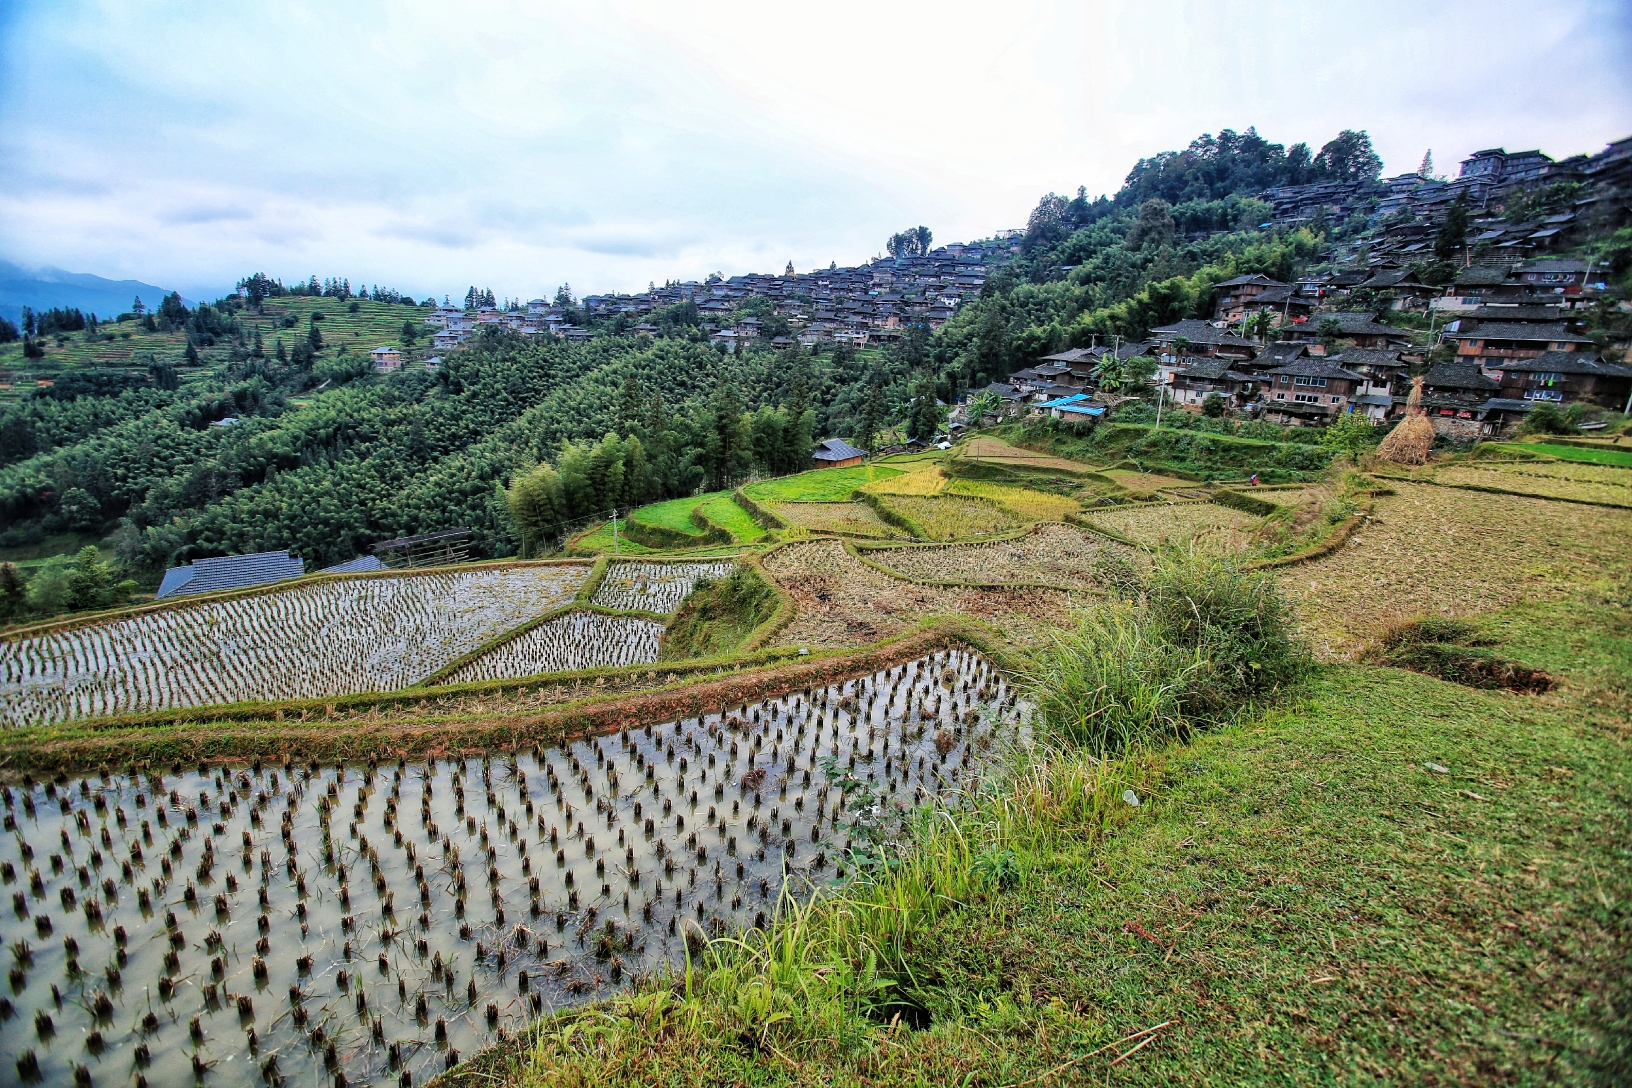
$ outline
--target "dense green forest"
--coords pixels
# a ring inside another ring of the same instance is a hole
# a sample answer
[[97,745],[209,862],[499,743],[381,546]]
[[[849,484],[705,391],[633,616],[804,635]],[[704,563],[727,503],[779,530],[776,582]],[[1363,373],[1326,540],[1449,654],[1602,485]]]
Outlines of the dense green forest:
[[[0,419],[0,549],[65,532],[110,533],[122,572],[151,585],[166,566],[202,556],[289,547],[317,566],[348,559],[382,538],[468,524],[485,556],[514,554],[518,537],[503,491],[541,463],[551,471],[533,475],[533,525],[561,524],[631,505],[805,467],[812,438],[843,436],[867,445],[892,424],[922,435],[939,421],[935,407],[1053,351],[1108,335],[1141,336],[1151,326],[1205,311],[1212,283],[1248,270],[1286,278],[1320,254],[1322,234],[1266,229],[1267,206],[1249,196],[1267,185],[1320,177],[1375,176],[1378,164],[1363,133],[1345,133],[1316,153],[1269,143],[1250,131],[1202,137],[1187,149],[1139,162],[1115,197],[1042,198],[1013,260],[989,273],[983,292],[933,335],[917,326],[884,350],[716,350],[689,303],[652,316],[656,338],[629,337],[610,322],[585,344],[488,330],[431,372],[419,368],[376,376],[365,357],[327,343],[318,321],[279,330],[272,345],[249,320],[264,301],[284,293],[327,295],[341,286],[247,277],[245,295],[188,310],[177,297],[141,319],[187,332],[189,361],[201,346],[229,345],[228,357],[179,380],[173,367],[155,364],[148,375],[62,380],[9,405]],[[409,342],[425,308],[404,297],[379,300],[403,305]]]

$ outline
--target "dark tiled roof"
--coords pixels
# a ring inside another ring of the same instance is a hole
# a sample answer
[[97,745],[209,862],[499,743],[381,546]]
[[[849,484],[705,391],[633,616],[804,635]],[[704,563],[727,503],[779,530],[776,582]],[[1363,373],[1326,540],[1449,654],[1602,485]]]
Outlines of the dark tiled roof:
[[1459,326],[1457,331],[1445,334],[1448,339],[1484,339],[1570,342],[1590,344],[1594,341],[1572,331],[1562,322],[1485,321]]
[[1076,363],[1095,357],[1091,349],[1075,348],[1062,352],[1042,357],[1042,361],[1050,361],[1068,364]]
[[837,461],[866,456],[866,451],[850,445],[839,439],[828,439],[818,444],[812,454],[813,459],[820,461]]
[[1355,381],[1364,381],[1364,376],[1336,365],[1332,360],[1316,357],[1297,359],[1288,365],[1266,371],[1270,375],[1281,375],[1345,379]]
[[1347,367],[1367,366],[1382,367],[1402,367],[1406,365],[1399,358],[1399,352],[1392,350],[1352,348],[1330,357],[1333,362],[1338,362]]
[[1361,312],[1333,312],[1313,314],[1307,323],[1295,327],[1296,331],[1312,336],[1319,335],[1319,328],[1328,321],[1337,321],[1340,336],[1371,335],[1384,335],[1407,339],[1405,331],[1376,322],[1370,314]]
[[1231,362],[1227,359],[1196,359],[1183,369],[1176,372],[1176,376],[1192,379],[1213,381],[1223,378],[1230,368]]
[[1477,365],[1464,363],[1438,363],[1431,368],[1424,379],[1424,387],[1446,389],[1466,389],[1488,391],[1494,391],[1499,388],[1498,383],[1483,374]]
[[1286,366],[1295,360],[1304,356],[1307,350],[1307,345],[1282,342],[1268,345],[1251,363],[1252,366],[1263,369]]
[[268,552],[197,560],[188,567],[173,568],[166,573],[156,598],[178,595],[187,595],[266,584],[298,577],[304,574],[303,561],[285,551]]
[[1632,368],[1606,362],[1596,354],[1584,352],[1564,352],[1550,351],[1531,359],[1491,364],[1492,369],[1515,372],[1541,372],[1581,374],[1621,378],[1632,377]]
[[1225,287],[1249,285],[1255,284],[1274,287],[1283,287],[1287,285],[1261,274],[1251,274],[1236,277],[1219,283],[1215,287]]
[[1459,314],[1460,319],[1486,321],[1526,321],[1559,322],[1566,320],[1566,312],[1560,307],[1541,305],[1487,305]]
[[1508,281],[1508,275],[1499,268],[1465,268],[1456,274],[1456,287],[1495,287]]
[[1170,341],[1179,337],[1184,337],[1193,343],[1217,346],[1252,347],[1256,346],[1252,341],[1244,339],[1228,331],[1215,328],[1207,322],[1193,319],[1187,319],[1174,324],[1150,330],[1154,339]]
[[1486,411],[1497,410],[1527,412],[1533,408],[1535,402],[1509,398],[1490,398],[1479,406],[1479,410]]

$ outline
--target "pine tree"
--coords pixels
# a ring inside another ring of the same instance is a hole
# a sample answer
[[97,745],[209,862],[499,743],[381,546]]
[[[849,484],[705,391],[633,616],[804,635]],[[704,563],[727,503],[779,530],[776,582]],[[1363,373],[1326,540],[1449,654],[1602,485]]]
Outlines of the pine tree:
[[200,365],[200,358],[196,348],[192,341],[188,340],[184,354],[184,358],[188,366],[196,366]]
[[285,364],[288,362],[288,357],[282,338],[276,338],[274,356],[278,363]]
[[1426,181],[1433,178],[1433,162],[1431,148],[1425,152],[1425,154],[1417,172],[1418,176]]
[[863,410],[859,430],[856,436],[856,442],[859,447],[871,452],[876,442],[879,431],[883,424],[883,409],[882,392],[880,387],[876,382],[871,385]]
[[139,295],[134,297],[131,312],[135,317],[140,318],[145,315],[147,308]]
[[255,334],[251,354],[255,358],[265,358],[264,346],[261,328],[258,323],[255,328]]

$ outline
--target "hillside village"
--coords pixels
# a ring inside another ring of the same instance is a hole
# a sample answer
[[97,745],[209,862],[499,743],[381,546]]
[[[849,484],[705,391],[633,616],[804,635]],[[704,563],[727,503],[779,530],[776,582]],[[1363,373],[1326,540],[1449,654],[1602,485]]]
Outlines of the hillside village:
[[[1320,183],[1272,188],[1260,194],[1278,228],[1364,221],[1358,241],[1332,245],[1317,268],[1288,283],[1255,273],[1219,282],[1212,316],[1152,328],[1145,340],[1076,348],[1047,355],[984,389],[1001,402],[1000,415],[1033,413],[1068,422],[1094,422],[1108,406],[1092,398],[1106,359],[1155,358],[1154,380],[1177,408],[1200,411],[1212,397],[1233,413],[1287,425],[1322,425],[1352,411],[1383,424],[1404,414],[1413,374],[1425,374],[1424,400],[1438,433],[1461,440],[1509,434],[1538,402],[1626,410],[1632,386],[1622,338],[1607,359],[1584,331],[1591,308],[1617,302],[1603,267],[1583,258],[1550,256],[1612,220],[1632,183],[1632,138],[1557,162],[1539,151],[1483,150],[1461,162],[1456,180],[1433,177],[1430,157],[1419,171],[1375,182]],[[991,240],[806,274],[751,275],[667,285],[638,295],[586,295],[580,309],[609,332],[651,336],[659,330],[646,319],[661,308],[694,304],[712,343],[732,352],[747,344],[774,348],[888,345],[912,325],[939,330],[1021,246],[1022,231],[1008,231]],[[540,299],[512,309],[439,307],[431,316],[434,352],[451,351],[487,326],[586,341],[597,332],[573,324],[572,309]],[[1412,266],[1433,255],[1436,233],[1458,212],[1466,217],[1457,266],[1450,283],[1427,284]]]

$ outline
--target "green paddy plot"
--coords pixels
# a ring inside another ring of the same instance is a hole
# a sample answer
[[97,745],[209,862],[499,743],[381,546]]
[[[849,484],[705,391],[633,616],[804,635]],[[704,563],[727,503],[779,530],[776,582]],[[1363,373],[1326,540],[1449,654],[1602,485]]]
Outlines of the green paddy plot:
[[814,470],[788,477],[756,483],[745,488],[745,493],[757,501],[790,502],[841,502],[847,500],[851,493],[868,483],[898,475],[902,470],[882,465],[868,465],[852,468]]
[[638,508],[630,516],[636,523],[669,530],[697,538],[699,544],[704,543],[704,531],[691,520],[691,513],[700,503],[700,497],[687,496]]
[[602,552],[631,555],[652,553],[657,550],[639,544],[627,538],[627,519],[618,519],[616,535],[611,521],[603,522],[594,530],[575,539],[572,543],[572,550],[577,552],[598,553]]
[[729,531],[737,543],[751,543],[764,538],[765,530],[759,526],[745,510],[734,501],[729,493],[721,492],[711,496],[703,496],[700,500],[702,514],[711,523]]
[[1622,450],[1606,448],[1595,448],[1547,443],[1534,443],[1517,446],[1518,449],[1541,453],[1564,460],[1584,462],[1632,468],[1632,449]]

